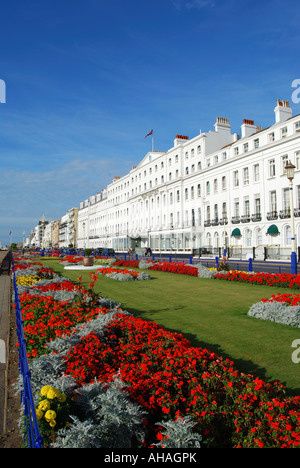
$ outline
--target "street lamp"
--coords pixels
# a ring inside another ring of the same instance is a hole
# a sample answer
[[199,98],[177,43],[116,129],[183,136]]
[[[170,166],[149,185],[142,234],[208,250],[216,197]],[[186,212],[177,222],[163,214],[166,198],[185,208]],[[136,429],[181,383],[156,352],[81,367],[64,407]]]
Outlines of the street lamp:
[[289,162],[285,167],[287,175],[287,177],[289,180],[290,205],[291,219],[291,245],[292,249],[291,256],[291,273],[293,274],[297,274],[297,266],[296,251],[295,228],[294,218],[293,195],[293,183],[295,168],[295,166],[289,160]]
[[223,217],[223,259],[225,262],[226,256],[226,236],[225,219],[225,215],[227,218],[227,213],[225,209],[224,209],[222,213]]

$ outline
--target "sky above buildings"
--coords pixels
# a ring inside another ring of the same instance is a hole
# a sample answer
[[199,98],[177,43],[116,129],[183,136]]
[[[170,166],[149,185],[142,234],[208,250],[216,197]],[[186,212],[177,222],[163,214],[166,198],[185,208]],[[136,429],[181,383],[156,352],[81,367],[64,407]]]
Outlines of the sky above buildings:
[[300,103],[292,101],[294,80],[300,80],[299,59],[299,22],[300,4],[295,0],[263,0],[222,0],[108,0],[11,0],[1,4],[0,96],[0,243],[19,242],[35,227],[43,215],[49,220],[58,219],[70,209],[110,184],[114,176],[125,176],[152,148],[152,140],[144,135],[154,129],[154,150],[166,151],[172,146],[176,134],[187,135],[191,138],[202,132],[212,130],[217,116],[229,118],[233,132],[239,133],[243,118],[254,120],[256,125],[266,127],[273,124],[276,99],[289,100],[295,116],[300,113]]

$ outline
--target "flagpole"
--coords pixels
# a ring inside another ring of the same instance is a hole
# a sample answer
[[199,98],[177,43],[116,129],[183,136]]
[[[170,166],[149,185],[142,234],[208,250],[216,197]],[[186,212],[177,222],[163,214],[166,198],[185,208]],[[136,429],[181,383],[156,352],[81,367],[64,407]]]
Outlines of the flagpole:
[[152,131],[152,152],[154,152],[154,131]]

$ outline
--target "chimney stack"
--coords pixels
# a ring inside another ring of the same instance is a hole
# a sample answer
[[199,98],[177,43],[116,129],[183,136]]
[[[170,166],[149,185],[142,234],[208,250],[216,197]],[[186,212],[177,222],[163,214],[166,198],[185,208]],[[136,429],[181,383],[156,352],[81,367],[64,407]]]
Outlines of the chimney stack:
[[277,99],[277,105],[274,110],[275,114],[275,122],[278,123],[283,122],[289,118],[292,117],[292,110],[289,106],[289,101],[281,100]]
[[251,136],[253,134],[257,131],[256,127],[253,120],[243,119],[243,123],[241,127],[241,136],[242,138]]

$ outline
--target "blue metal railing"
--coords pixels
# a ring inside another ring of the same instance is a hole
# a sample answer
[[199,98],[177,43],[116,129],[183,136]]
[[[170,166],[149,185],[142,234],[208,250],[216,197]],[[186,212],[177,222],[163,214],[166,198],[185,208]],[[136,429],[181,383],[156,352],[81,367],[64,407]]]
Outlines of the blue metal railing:
[[15,308],[17,328],[17,332],[19,347],[19,369],[23,383],[20,400],[24,408],[24,419],[25,431],[24,440],[26,445],[30,448],[43,448],[43,438],[40,434],[37,420],[36,413],[31,386],[31,381],[30,379],[31,375],[28,366],[26,347],[26,341],[24,336],[22,314],[20,304],[15,272],[14,262],[12,257],[13,283],[15,302]]
[[[247,260],[226,259],[226,262],[232,270],[251,272],[261,272],[277,274],[287,273],[291,273],[291,262],[261,261],[251,259]],[[141,260],[141,259],[166,262],[187,263],[195,265],[195,266],[200,263],[204,266],[208,268],[216,267],[222,259],[218,257],[206,258],[197,258],[187,255],[186,256],[170,254],[153,254],[149,256],[143,256],[135,254],[116,253],[116,257],[121,260]]]

